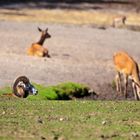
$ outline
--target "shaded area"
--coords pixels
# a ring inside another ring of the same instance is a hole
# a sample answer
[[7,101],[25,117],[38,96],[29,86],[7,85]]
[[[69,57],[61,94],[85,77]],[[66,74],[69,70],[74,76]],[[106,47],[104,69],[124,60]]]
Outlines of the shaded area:
[[[98,93],[99,95],[97,99],[100,100],[135,100],[133,92],[131,82],[130,84],[130,80],[129,82],[127,96],[127,98],[125,98],[124,93],[120,93],[116,91],[116,88],[114,84],[116,83],[103,83],[102,85],[98,85],[100,89],[99,93]],[[124,92],[124,87],[123,90]]]
[[95,4],[105,5],[109,5],[109,7],[112,7],[112,4],[117,6],[117,5],[128,6],[132,5],[137,6],[138,4],[137,0],[60,0],[62,1],[58,0],[39,0],[41,1],[35,0],[11,0],[13,1],[9,0],[1,0],[0,3],[1,9],[4,6],[9,6],[13,7],[14,4],[15,5],[17,6],[14,6],[15,9],[21,8],[23,8],[18,6],[21,4],[22,4],[26,7],[25,8],[29,7],[34,8],[40,7],[38,8],[47,8],[54,9],[58,8],[63,9],[102,9],[102,7],[98,5]]
[[11,0],[13,1],[9,0],[1,0],[0,3],[4,3],[2,4],[7,3],[27,3],[31,2],[36,3],[44,2],[57,3],[80,3],[84,2],[91,3],[125,3],[123,4],[128,3],[138,2],[138,0],[39,0],[41,1],[35,0]]
[[124,3],[133,2],[137,0],[132,0],[134,1],[130,0],[60,0],[62,1],[58,0],[39,0],[41,1],[35,0],[11,0],[13,1],[9,0],[1,0],[0,3],[4,3],[2,4],[7,3],[7,4],[12,3],[27,3],[31,2],[36,3],[44,2],[57,3],[80,3],[84,2],[91,3],[111,3],[109,2],[113,3],[111,2],[116,3]]

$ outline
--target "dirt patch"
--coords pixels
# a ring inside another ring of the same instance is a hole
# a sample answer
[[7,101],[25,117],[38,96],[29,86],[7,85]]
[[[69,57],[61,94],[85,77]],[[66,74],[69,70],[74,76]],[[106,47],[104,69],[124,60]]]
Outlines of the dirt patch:
[[128,88],[128,94],[126,99],[123,93],[121,93],[117,92],[115,88],[116,87],[112,87],[115,86],[110,83],[105,83],[101,85],[98,85],[99,90],[95,91],[97,92],[92,91],[91,94],[82,98],[78,98],[81,100],[81,99],[86,100],[110,100],[108,101],[115,100],[135,100],[134,95],[132,89],[131,83],[129,83]]
[[[120,93],[116,91],[115,87],[113,87],[111,83],[107,83],[99,86],[100,88],[98,99],[103,100],[126,100],[126,98],[125,98],[123,93]],[[131,84],[129,84],[128,89],[128,93],[127,100],[135,100],[134,97],[132,90],[132,88]]]
[[[47,85],[55,85],[60,83],[69,81],[87,84],[90,87],[97,93],[99,93],[101,99],[113,99],[117,98],[113,90],[111,85],[115,75],[112,59],[114,52],[122,50],[126,51],[133,56],[135,60],[139,63],[140,59],[139,52],[140,51],[139,46],[140,39],[139,37],[140,33],[126,30],[122,30],[110,28],[105,30],[97,29],[91,27],[85,26],[62,25],[33,23],[2,22],[0,22],[0,29],[1,31],[0,36],[2,43],[0,50],[0,62],[1,66],[0,77],[0,86],[8,85],[12,85],[14,80],[20,75],[25,75],[31,79],[31,81],[42,84]],[[38,25],[44,28],[49,27],[49,32],[52,36],[52,38],[46,41],[44,46],[48,47],[51,57],[50,59],[44,58],[40,58],[27,56],[26,49],[36,40],[38,40],[39,36],[37,29]]]

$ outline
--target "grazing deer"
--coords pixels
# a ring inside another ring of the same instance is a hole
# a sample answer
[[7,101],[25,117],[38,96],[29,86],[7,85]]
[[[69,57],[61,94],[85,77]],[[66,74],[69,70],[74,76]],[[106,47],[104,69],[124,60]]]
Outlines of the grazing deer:
[[112,27],[117,28],[121,28],[125,26],[126,22],[126,16],[122,15],[121,15],[114,17],[112,25]]
[[139,70],[138,65],[133,58],[129,56],[126,52],[119,52],[115,54],[113,58],[115,66],[115,68],[117,72],[117,74],[115,78],[116,85],[116,89],[118,92],[122,92],[121,79],[121,75],[123,75],[124,81],[124,93],[126,99],[127,97],[127,92],[128,78],[131,78],[132,80],[132,86],[134,94],[136,100],[140,100],[140,83]]
[[51,36],[48,32],[48,28],[45,30],[43,30],[38,27],[39,32],[41,32],[41,37],[39,41],[35,43],[32,44],[30,48],[27,49],[27,54],[32,56],[45,57],[50,57],[48,50],[48,49],[43,47],[43,42],[44,44],[45,39],[52,37]]
[[38,91],[37,92],[37,88],[36,90],[35,88],[30,82],[28,78],[24,76],[19,76],[21,77],[18,77],[15,81],[13,85],[13,93],[12,94],[10,93],[3,94],[3,95],[17,97],[21,98],[25,98],[29,95],[36,95]]

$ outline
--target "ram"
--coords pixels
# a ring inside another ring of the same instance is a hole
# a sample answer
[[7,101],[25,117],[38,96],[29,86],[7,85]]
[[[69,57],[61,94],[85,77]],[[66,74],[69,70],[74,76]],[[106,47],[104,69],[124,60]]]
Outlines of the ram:
[[13,85],[13,93],[6,93],[2,95],[6,96],[10,96],[22,98],[25,98],[29,95],[37,95],[38,92],[36,88],[30,83],[29,79],[25,76],[22,76],[18,77],[15,81]]

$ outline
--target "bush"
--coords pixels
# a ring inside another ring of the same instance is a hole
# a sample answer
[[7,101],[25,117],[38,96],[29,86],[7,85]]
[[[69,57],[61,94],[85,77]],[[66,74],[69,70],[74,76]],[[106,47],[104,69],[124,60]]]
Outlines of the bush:
[[39,92],[37,96],[30,96],[27,98],[32,100],[38,99],[36,100],[40,99],[55,100],[70,100],[70,99],[83,97],[89,95],[88,91],[89,89],[88,87],[82,84],[75,83],[69,82],[68,83],[64,83],[54,86],[49,86],[47,87],[42,85],[36,84],[32,84],[38,89],[38,93]]
[[[35,96],[31,95],[27,97],[30,100],[38,100],[42,99],[47,100],[70,100],[76,98],[85,97],[83,96],[88,96],[89,94],[89,89],[86,85],[75,83],[70,82],[66,83],[62,83],[55,86],[49,86],[47,87],[39,84],[33,83],[33,84],[38,91],[38,95]],[[12,93],[12,89],[9,87],[5,87],[0,89],[0,95],[4,94],[5,93]]]

